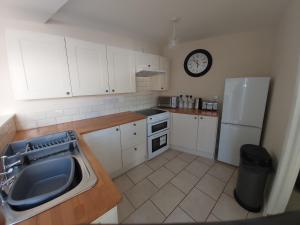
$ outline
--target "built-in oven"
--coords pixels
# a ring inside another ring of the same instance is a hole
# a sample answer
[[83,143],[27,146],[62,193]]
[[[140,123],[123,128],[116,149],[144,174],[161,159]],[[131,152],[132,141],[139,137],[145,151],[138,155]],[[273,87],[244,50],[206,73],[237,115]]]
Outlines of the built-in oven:
[[168,129],[164,131],[161,131],[158,133],[148,137],[148,153],[149,159],[150,159],[156,156],[165,151],[169,148],[169,131]]
[[170,119],[168,118],[169,119],[164,119],[160,121],[154,122],[152,122],[148,123],[147,129],[148,129],[147,133],[149,137],[150,136],[158,133],[169,129],[170,125]]

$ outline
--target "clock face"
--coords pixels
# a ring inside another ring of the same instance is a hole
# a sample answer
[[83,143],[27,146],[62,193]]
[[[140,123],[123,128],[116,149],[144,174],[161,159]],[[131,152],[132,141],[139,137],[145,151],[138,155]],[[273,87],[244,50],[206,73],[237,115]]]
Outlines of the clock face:
[[188,55],[185,60],[184,65],[185,70],[190,76],[197,77],[201,76],[207,73],[211,67],[212,63],[212,58],[209,52],[205,50],[201,49],[197,49],[188,54]]

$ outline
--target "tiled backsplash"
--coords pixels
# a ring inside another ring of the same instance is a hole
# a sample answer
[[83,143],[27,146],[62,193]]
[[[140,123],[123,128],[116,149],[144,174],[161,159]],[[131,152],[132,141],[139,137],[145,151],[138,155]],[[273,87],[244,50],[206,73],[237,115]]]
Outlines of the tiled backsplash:
[[[114,113],[137,110],[156,106],[159,92],[153,92],[149,91],[151,86],[151,80],[147,78],[137,78],[137,92],[130,94],[113,95],[107,96],[99,96],[85,97],[82,99],[71,98],[73,99],[58,99],[54,104],[50,100],[47,106],[43,105],[42,102],[37,101],[33,102],[29,102],[21,108],[27,109],[27,111],[20,109],[16,112],[16,120],[17,130],[21,130],[45,126],[67,122],[78,120],[91,118]],[[30,112],[28,111],[30,107]]]
[[13,140],[16,132],[16,128],[14,118],[13,116],[9,116],[11,117],[7,117],[3,118],[3,120],[6,122],[2,122],[2,118],[0,120],[0,153],[4,147]]

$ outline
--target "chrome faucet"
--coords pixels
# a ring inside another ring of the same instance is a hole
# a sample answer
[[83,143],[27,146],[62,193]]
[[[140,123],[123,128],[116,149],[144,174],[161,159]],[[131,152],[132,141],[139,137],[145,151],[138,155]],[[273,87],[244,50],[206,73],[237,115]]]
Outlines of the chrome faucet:
[[22,161],[21,159],[17,161],[10,164],[6,164],[6,162],[7,156],[4,155],[0,157],[2,166],[2,170],[4,174],[6,171],[6,170],[10,169],[10,168],[15,166],[19,164],[22,164],[23,163],[23,159]]

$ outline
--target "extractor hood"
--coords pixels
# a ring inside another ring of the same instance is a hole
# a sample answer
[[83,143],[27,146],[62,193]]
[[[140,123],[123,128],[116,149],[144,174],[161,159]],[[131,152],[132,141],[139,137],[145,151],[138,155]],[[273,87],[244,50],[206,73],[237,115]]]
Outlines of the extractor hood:
[[140,68],[136,70],[136,76],[139,77],[148,77],[160,74],[164,74],[167,72],[164,70],[160,70],[149,68],[144,67],[146,68]]

